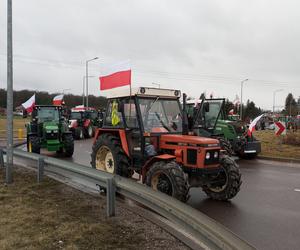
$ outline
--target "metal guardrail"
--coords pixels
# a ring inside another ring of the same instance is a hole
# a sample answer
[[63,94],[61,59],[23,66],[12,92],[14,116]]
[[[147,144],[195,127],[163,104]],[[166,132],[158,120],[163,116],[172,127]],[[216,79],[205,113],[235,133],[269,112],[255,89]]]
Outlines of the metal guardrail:
[[[14,156],[27,159],[33,160],[37,162],[37,181],[41,181],[44,171],[62,176],[87,187],[91,187],[95,189],[96,185],[106,189],[107,199],[107,216],[115,216],[115,196],[116,192],[145,206],[156,212],[167,219],[172,222],[186,234],[188,234],[198,244],[200,248],[217,249],[256,249],[217,222],[200,212],[189,206],[162,193],[155,191],[148,187],[138,183],[132,180],[111,174],[88,167],[78,164],[61,160],[54,158],[26,152],[14,148]],[[4,167],[3,152],[0,148],[0,166]]]

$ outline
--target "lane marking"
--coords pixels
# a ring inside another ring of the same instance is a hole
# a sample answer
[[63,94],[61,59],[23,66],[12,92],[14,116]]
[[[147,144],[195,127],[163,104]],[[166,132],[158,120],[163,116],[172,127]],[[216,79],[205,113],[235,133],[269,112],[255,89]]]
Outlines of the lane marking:
[[294,189],[294,191],[299,192],[300,192],[300,189]]

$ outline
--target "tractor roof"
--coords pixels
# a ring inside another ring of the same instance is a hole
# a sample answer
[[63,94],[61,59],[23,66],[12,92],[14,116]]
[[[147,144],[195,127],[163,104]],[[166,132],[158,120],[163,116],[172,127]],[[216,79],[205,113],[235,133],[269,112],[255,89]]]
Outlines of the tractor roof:
[[176,98],[174,99],[180,98],[181,94],[181,90],[167,89],[155,88],[143,87],[139,87],[137,88],[132,88],[131,90],[131,94],[129,89],[112,89],[108,95],[107,96],[108,99],[116,98],[133,96],[148,97],[158,97]]
[[71,112],[77,112],[92,111],[96,111],[96,109],[91,107],[84,107],[80,105],[81,106],[77,106],[71,109]]
[[36,108],[51,107],[63,107],[60,105],[35,105]]

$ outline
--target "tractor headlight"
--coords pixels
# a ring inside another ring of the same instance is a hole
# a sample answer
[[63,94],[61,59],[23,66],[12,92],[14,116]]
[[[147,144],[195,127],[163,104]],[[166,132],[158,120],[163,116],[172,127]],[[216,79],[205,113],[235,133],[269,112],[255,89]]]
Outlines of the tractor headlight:
[[207,160],[210,159],[211,155],[210,156],[210,152],[207,152],[205,156],[205,157]]
[[215,153],[214,151],[214,158],[218,158],[219,154],[220,153],[216,151]]

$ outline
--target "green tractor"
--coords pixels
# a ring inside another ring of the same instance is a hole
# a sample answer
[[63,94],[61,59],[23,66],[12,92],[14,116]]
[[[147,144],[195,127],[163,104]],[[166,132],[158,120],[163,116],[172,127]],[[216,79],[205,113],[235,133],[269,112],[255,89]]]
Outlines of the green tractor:
[[44,105],[39,105],[35,106],[32,112],[32,118],[31,122],[26,125],[27,133],[27,151],[35,153],[40,154],[40,149],[43,148],[48,150],[48,151],[60,153],[64,154],[67,157],[72,157],[74,150],[74,142],[72,134],[69,130],[65,119],[62,115],[62,106]]
[[190,130],[201,136],[213,137],[219,139],[222,147],[230,156],[235,154],[243,158],[255,158],[261,151],[261,144],[253,135],[249,136],[247,133],[248,128],[237,116],[227,116],[225,112],[225,98],[215,98],[213,99],[202,99],[201,103],[197,105],[193,102],[189,101],[187,105],[189,125]]

